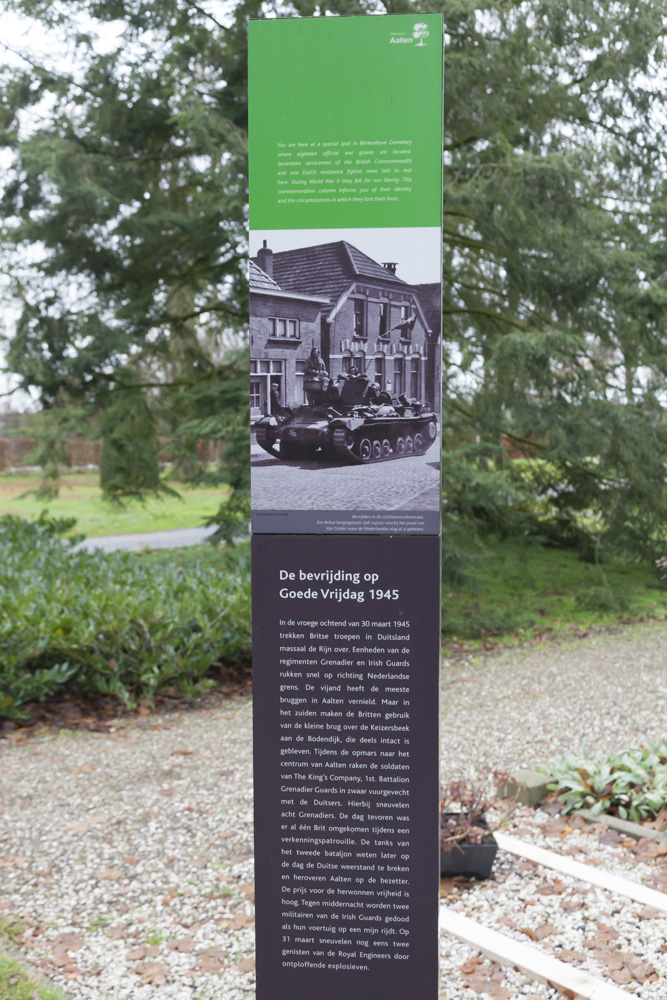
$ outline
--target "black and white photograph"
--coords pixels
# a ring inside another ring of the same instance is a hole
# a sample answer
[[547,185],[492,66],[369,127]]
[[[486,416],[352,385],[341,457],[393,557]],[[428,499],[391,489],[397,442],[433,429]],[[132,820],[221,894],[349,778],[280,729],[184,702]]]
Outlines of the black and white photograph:
[[256,231],[250,233],[250,374],[253,510],[438,511],[440,500],[440,414],[441,262],[440,232],[437,228],[392,229]]

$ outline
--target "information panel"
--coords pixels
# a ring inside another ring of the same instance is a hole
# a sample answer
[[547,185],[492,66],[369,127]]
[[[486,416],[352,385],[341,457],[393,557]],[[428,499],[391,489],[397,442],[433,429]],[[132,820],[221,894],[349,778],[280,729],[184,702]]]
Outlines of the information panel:
[[439,625],[438,550],[429,537],[313,538],[260,535],[253,541],[254,687],[256,740],[256,903],[258,997],[274,1000],[352,1000],[380,996],[385,1000],[437,998],[438,836],[438,685]]
[[439,792],[440,443],[441,419],[442,16],[285,18],[251,22],[249,29],[250,263],[250,365],[255,765],[257,1000],[434,999],[438,996]]

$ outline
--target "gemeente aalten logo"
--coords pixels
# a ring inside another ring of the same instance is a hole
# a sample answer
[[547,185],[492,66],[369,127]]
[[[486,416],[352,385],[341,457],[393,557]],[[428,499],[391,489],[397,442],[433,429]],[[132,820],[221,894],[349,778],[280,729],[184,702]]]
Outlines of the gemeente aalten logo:
[[405,32],[392,32],[390,39],[390,43],[395,44],[411,44],[415,42],[417,46],[422,47],[427,43],[423,40],[429,36],[429,30],[427,25],[422,22],[418,22],[413,27],[413,32],[411,36]]

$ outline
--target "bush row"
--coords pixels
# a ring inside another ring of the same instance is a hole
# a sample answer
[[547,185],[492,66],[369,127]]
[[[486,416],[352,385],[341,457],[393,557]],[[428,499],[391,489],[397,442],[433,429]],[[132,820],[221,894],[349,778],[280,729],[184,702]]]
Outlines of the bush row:
[[0,516],[0,715],[20,718],[26,702],[42,700],[64,688],[84,695],[113,694],[129,705],[167,689],[193,696],[212,684],[211,675],[216,665],[229,657],[242,658],[250,654],[250,596],[249,573],[242,565],[224,574],[196,564],[186,570],[163,560],[146,560],[129,553],[75,552],[72,542],[61,537],[74,523],[42,516],[35,522],[12,516]]

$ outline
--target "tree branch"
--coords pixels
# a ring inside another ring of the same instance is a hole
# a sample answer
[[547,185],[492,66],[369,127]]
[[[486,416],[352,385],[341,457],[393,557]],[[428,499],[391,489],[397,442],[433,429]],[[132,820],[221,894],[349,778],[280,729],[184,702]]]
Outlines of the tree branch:
[[186,5],[210,20],[220,29],[224,31],[228,30],[225,26],[214,17],[211,13],[207,11],[193,0],[185,0]]

